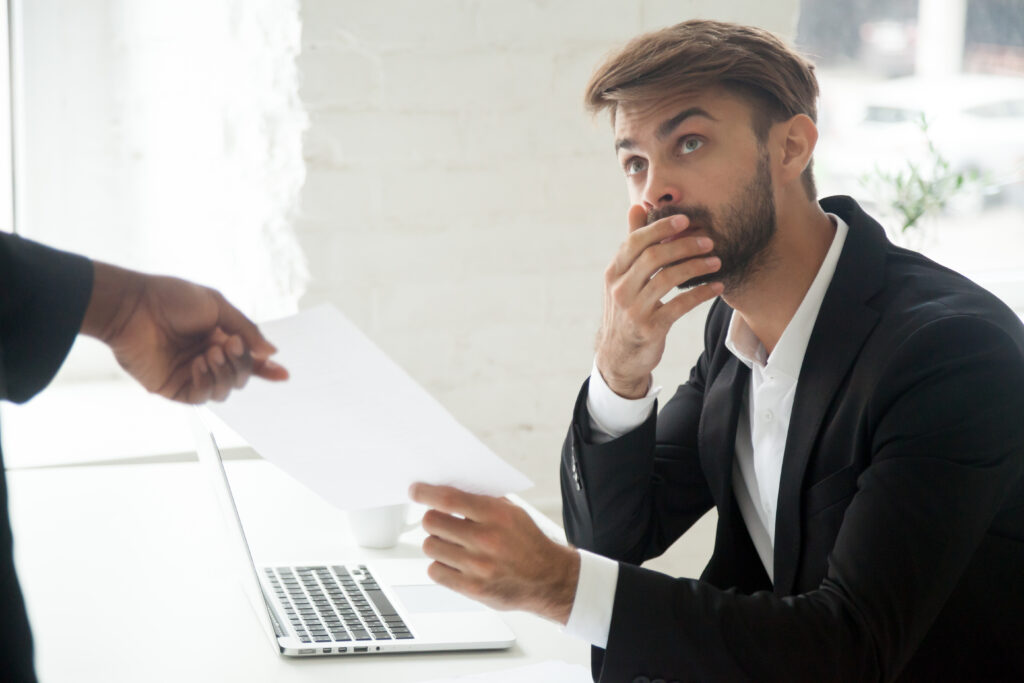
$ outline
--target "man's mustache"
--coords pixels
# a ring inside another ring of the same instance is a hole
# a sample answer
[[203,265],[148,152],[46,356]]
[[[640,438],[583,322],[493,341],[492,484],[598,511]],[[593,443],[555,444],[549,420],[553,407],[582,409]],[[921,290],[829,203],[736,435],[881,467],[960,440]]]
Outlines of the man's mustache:
[[648,209],[647,216],[647,223],[648,225],[658,220],[675,215],[684,215],[688,217],[691,226],[699,225],[707,229],[711,227],[712,223],[712,219],[710,211],[705,206],[697,205],[685,206],[669,205]]

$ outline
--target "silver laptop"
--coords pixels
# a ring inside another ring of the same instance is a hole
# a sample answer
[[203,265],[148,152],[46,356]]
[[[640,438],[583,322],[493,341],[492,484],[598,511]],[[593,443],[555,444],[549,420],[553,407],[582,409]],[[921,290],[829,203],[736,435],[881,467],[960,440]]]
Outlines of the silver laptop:
[[429,560],[388,560],[351,564],[334,561],[297,566],[273,565],[256,569],[216,441],[197,411],[193,421],[199,461],[213,487],[224,518],[230,551],[240,572],[243,587],[266,634],[281,654],[289,656],[338,656],[406,652],[509,648],[516,639],[505,623],[490,609],[429,581],[424,570]]

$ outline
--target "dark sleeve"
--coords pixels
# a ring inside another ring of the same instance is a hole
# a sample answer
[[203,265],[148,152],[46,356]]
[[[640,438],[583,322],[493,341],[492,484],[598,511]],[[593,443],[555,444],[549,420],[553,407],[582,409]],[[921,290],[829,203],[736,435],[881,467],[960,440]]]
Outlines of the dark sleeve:
[[610,442],[599,445],[591,443],[586,401],[589,379],[583,386],[578,397],[571,426],[563,446],[560,476],[563,502],[563,519],[568,539],[576,546],[615,559],[636,564],[661,554],[710,508],[713,501],[698,457],[697,438],[705,375],[705,358],[703,354],[689,378],[659,414],[656,403],[651,416],[638,428]]
[[690,680],[887,681],[896,677],[914,653],[962,576],[1000,509],[1024,474],[1024,362],[1021,351],[1006,332],[987,322],[969,317],[952,317],[927,324],[905,340],[889,359],[884,379],[867,405],[872,463],[861,473],[828,561],[826,577],[816,590],[784,598],[767,592],[745,595],[718,589],[696,580],[676,579],[625,564],[620,569],[609,639],[600,681],[632,680],[636,675]]
[[0,398],[21,402],[26,401],[48,384],[59,368],[79,331],[92,291],[93,265],[86,258],[46,247],[37,243],[0,232]]

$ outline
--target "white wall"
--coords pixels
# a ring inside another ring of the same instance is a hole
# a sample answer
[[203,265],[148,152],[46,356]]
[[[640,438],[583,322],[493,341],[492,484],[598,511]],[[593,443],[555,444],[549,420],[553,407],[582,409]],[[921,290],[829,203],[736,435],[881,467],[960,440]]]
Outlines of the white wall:
[[[795,34],[798,0],[777,2],[533,0],[301,0],[302,39],[300,96],[311,121],[305,136],[306,179],[295,229],[309,263],[311,281],[302,306],[328,300],[336,304],[494,450],[527,472],[538,485],[525,497],[558,514],[557,458],[579,385],[589,372],[601,305],[602,272],[625,232],[626,195],[606,119],[592,122],[581,107],[584,84],[603,55],[637,33],[699,16],[756,24],[790,37]],[[697,312],[677,325],[657,377],[669,397],[698,354],[703,320]]]

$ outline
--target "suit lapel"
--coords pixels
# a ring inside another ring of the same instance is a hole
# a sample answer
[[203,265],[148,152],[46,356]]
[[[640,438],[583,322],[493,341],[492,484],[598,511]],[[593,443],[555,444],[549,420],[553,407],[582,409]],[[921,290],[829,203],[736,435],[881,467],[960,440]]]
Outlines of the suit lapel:
[[778,501],[774,554],[775,594],[788,595],[792,593],[801,550],[800,518],[804,475],[825,415],[834,400],[837,391],[878,319],[878,313],[864,304],[883,286],[886,239],[883,230],[848,197],[822,200],[823,209],[841,216],[849,226],[849,231],[834,275],[814,326],[800,371],[783,460]]
[[729,499],[732,490],[731,477],[732,466],[735,455],[735,438],[744,390],[748,384],[750,370],[728,351],[722,350],[726,357],[721,371],[717,373],[706,392],[702,413],[699,448],[702,465],[720,512],[729,508]]

